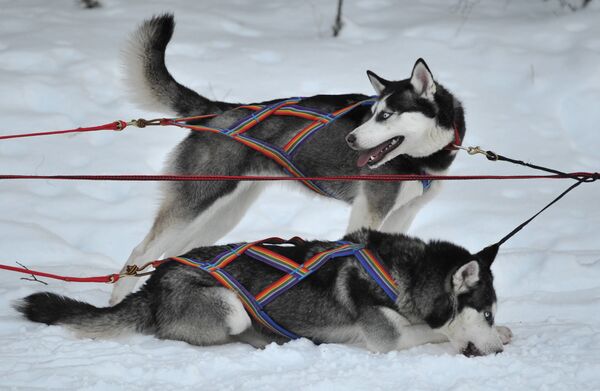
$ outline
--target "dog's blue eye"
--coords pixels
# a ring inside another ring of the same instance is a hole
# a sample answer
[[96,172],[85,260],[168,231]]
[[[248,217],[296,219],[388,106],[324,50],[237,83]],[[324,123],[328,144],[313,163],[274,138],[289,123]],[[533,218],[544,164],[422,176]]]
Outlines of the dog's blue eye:
[[381,118],[383,119],[387,119],[393,114],[391,113],[387,112],[383,112]]
[[488,322],[492,320],[492,313],[489,311],[484,311],[484,317]]

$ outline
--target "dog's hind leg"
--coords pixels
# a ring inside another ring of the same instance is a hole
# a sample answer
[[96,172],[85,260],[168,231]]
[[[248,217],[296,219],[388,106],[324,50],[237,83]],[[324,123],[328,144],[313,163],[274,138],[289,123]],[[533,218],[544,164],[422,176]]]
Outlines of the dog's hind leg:
[[[195,247],[203,245],[211,245],[235,227],[258,196],[264,187],[261,183],[244,182],[236,184],[231,192],[218,198],[207,207],[200,211],[194,211],[191,207],[192,201],[183,196],[177,197],[168,197],[162,205],[151,230],[140,244],[134,249],[122,270],[126,271],[128,266],[134,265],[141,266],[147,262],[157,259],[162,256],[167,257],[179,255]],[[111,305],[118,303],[129,293],[134,289],[138,281],[133,278],[126,278],[120,280],[114,285],[110,300]],[[170,194],[180,194],[175,192]]]
[[242,182],[237,185],[234,191],[218,199],[209,207],[197,216],[185,229],[180,232],[176,240],[170,243],[166,249],[166,256],[180,255],[198,246],[212,245],[235,227],[243,217],[249,209],[251,205],[258,197],[264,188],[264,184],[257,182]]
[[270,343],[274,341],[266,337],[254,329],[255,328],[250,327],[243,332],[231,338],[237,342],[240,342],[248,344],[258,349],[262,349],[266,347]]
[[[243,333],[250,328],[252,323],[239,298],[230,290],[220,287],[202,287],[197,285],[187,284],[181,289],[175,289],[171,292],[163,292],[156,314],[157,323],[156,328],[156,336],[163,339],[181,340],[196,345],[214,345],[227,343],[236,340],[235,336]],[[176,293],[182,292],[181,296]]]
[[[150,231],[140,243],[133,250],[122,269],[120,273],[125,273],[128,267],[135,265],[140,267],[145,263],[154,260],[159,259],[166,249],[171,241],[175,240],[179,232],[184,229],[190,222],[180,217],[177,217],[170,213],[171,204],[167,202],[163,204],[156,218]],[[123,278],[114,283],[109,304],[114,305],[122,301],[124,297],[134,289],[138,281],[136,278]]]

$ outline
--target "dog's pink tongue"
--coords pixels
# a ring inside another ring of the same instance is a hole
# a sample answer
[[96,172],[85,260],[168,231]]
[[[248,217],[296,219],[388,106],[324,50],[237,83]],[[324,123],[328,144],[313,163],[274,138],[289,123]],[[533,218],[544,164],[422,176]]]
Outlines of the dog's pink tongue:
[[365,151],[360,154],[357,161],[357,166],[362,168],[363,167],[366,165],[371,155],[370,152],[370,150],[366,151]]
[[378,156],[386,146],[388,143],[387,141],[371,149],[364,151],[360,153],[357,162],[357,166],[359,167],[363,167],[368,163],[371,156]]

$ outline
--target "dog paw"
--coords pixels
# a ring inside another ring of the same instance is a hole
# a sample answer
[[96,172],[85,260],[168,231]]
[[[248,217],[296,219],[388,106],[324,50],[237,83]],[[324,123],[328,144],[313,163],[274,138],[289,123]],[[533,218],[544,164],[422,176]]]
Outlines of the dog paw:
[[512,331],[507,327],[505,326],[496,326],[496,329],[498,333],[503,344],[505,345],[511,342],[513,335]]

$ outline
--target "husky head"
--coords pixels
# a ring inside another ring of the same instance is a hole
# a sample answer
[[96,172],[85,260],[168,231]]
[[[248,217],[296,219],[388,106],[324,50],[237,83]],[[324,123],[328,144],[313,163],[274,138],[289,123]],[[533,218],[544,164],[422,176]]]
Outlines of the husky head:
[[434,251],[433,256],[438,257],[449,257],[435,263],[442,264],[442,272],[439,276],[437,289],[428,292],[439,292],[429,299],[429,313],[425,315],[425,320],[432,328],[445,335],[458,351],[467,356],[480,356],[503,351],[503,344],[494,322],[494,318],[496,311],[496,297],[493,285],[493,278],[490,267],[497,253],[498,247],[489,247],[474,255],[469,254],[466,250],[443,243],[437,243],[435,247],[442,247],[443,251]]
[[[420,58],[415,64],[410,79],[399,81],[388,81],[369,71],[367,72],[369,79],[379,98],[372,108],[373,113],[370,119],[347,135],[346,140],[350,147],[360,152],[357,165],[361,167],[377,168],[399,155],[403,154],[418,158],[428,156],[442,149],[453,141],[454,137],[453,123],[454,99],[443,87],[434,81],[432,74],[424,60]],[[447,127],[440,123],[447,123]]]

